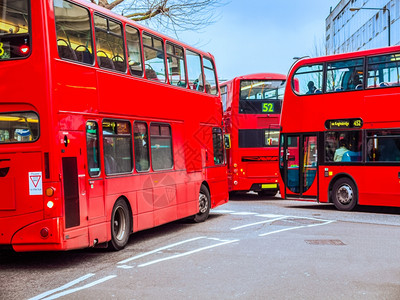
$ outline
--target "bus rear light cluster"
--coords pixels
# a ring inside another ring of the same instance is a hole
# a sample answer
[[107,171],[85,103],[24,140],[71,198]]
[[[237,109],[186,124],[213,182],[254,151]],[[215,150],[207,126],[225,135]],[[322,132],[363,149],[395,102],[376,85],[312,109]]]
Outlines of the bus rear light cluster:
[[234,183],[233,181],[234,185],[238,185],[238,181],[234,181]]
[[236,175],[238,173],[238,169],[234,169],[233,171]]
[[45,207],[44,214],[45,218],[52,218],[61,216],[62,212],[62,210],[61,212],[62,207],[60,203],[60,197],[59,193],[60,189],[58,189],[54,184],[50,184],[52,185],[44,189],[44,193],[45,197],[44,202],[44,209]]
[[48,187],[45,191],[46,196],[48,197],[52,197],[54,195],[55,191],[56,190],[52,187]]
[[49,235],[49,229],[46,227],[45,227],[41,229],[40,234],[42,238],[47,238]]

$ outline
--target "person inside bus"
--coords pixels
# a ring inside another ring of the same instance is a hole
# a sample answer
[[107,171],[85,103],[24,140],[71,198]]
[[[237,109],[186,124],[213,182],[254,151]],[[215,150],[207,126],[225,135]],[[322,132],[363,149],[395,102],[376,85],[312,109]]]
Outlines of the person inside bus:
[[347,148],[347,144],[345,140],[343,139],[342,138],[339,142],[339,148],[336,149],[334,156],[334,160],[335,162],[342,161],[342,158],[345,153],[349,151]]
[[114,148],[112,144],[113,143],[112,139],[105,139],[104,144],[104,152],[105,166],[105,170],[106,174],[113,174],[117,173],[118,169],[118,166],[116,161],[114,157],[114,154],[115,152],[113,148]]
[[308,94],[314,94],[317,89],[316,88],[313,81],[309,81],[307,85],[308,89],[309,90],[305,93]]
[[362,89],[362,80],[361,82],[360,78],[358,74],[355,74],[351,80],[349,81],[348,88],[349,90]]

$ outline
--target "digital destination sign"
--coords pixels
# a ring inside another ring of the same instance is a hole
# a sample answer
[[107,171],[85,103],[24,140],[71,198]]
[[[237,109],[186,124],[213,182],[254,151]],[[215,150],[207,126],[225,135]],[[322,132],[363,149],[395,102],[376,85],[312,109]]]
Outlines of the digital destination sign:
[[360,118],[353,118],[351,119],[339,119],[327,120],[325,123],[325,128],[328,129],[353,129],[362,128],[363,124],[363,120]]

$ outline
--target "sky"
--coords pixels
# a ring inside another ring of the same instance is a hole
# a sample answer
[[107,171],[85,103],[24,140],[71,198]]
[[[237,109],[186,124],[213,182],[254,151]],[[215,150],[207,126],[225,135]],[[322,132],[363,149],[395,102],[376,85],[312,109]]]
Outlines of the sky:
[[316,49],[322,50],[325,37],[325,20],[330,12],[330,7],[334,8],[340,0],[226,0],[230,1],[223,7],[219,9],[217,21],[200,32],[187,32],[179,34],[179,39],[184,42],[195,47],[213,54],[215,58],[218,75],[220,79],[228,80],[238,76],[262,72],[287,74],[293,62],[294,57],[310,56],[315,57],[318,53]]

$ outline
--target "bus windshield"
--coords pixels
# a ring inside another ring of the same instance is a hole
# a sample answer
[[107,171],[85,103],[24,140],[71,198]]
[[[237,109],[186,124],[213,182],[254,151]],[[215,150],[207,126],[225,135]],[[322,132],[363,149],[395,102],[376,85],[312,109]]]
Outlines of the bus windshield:
[[281,103],[283,99],[284,92],[285,86],[285,80],[242,80],[240,83],[240,91],[239,112],[242,114],[279,114],[281,111]]
[[282,100],[284,92],[285,84],[285,80],[272,80],[268,81],[262,80],[241,80],[240,100],[250,100],[252,99],[257,100],[278,99]]
[[0,60],[4,60],[27,57],[30,52],[30,39],[29,18],[30,20],[29,11],[29,0],[0,0]]

